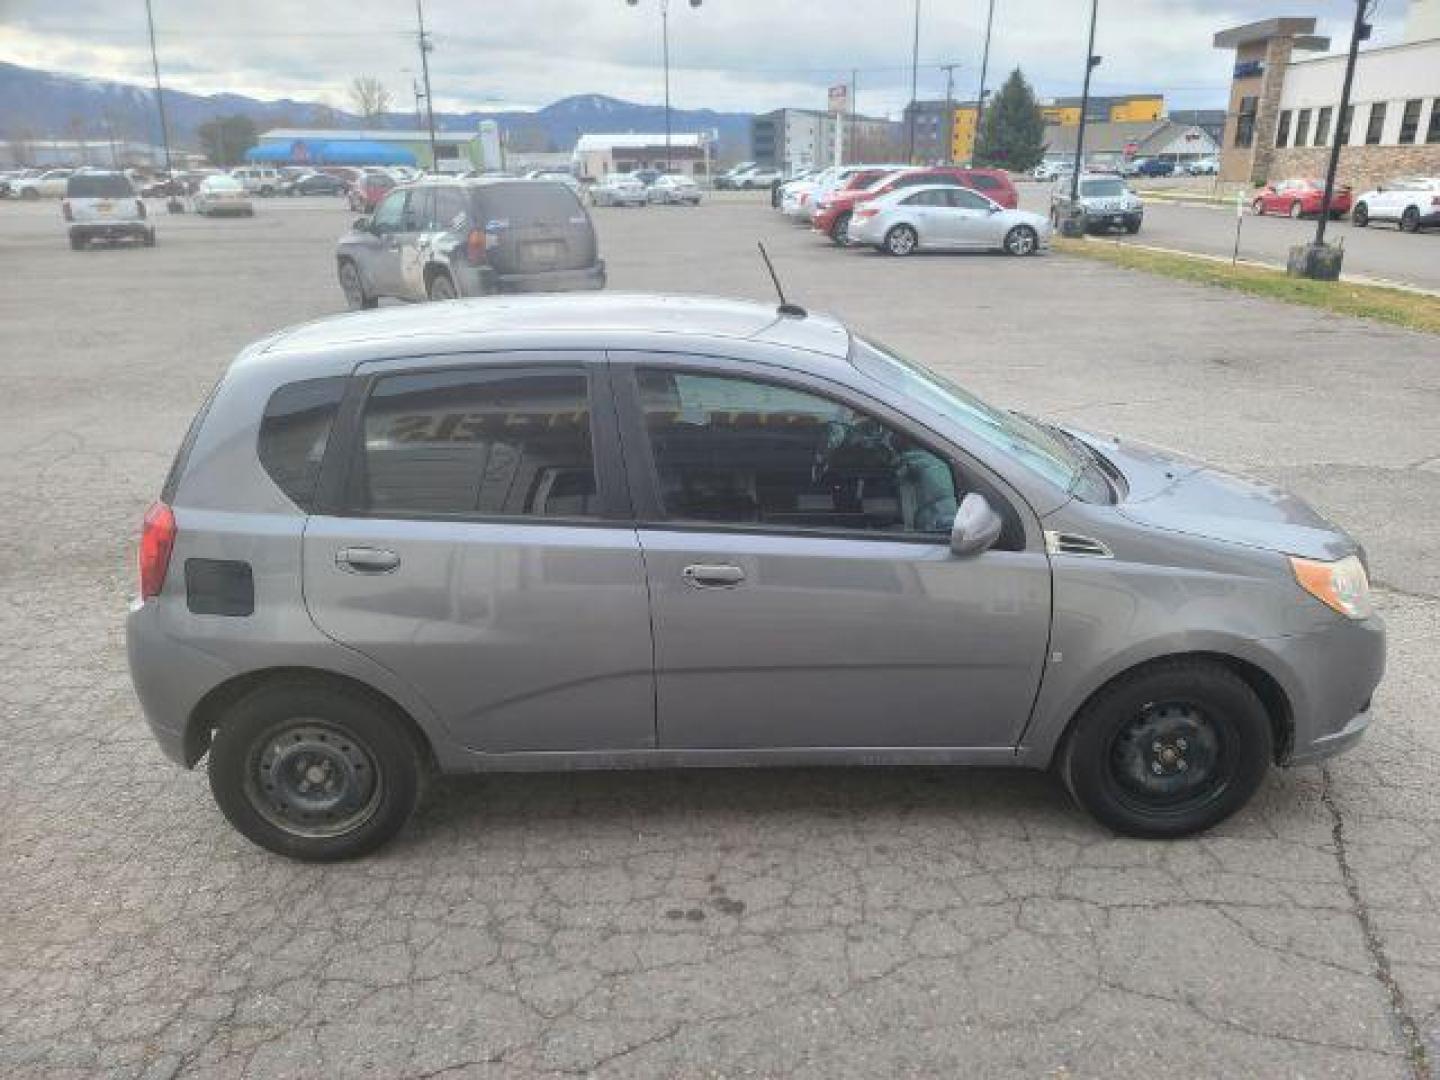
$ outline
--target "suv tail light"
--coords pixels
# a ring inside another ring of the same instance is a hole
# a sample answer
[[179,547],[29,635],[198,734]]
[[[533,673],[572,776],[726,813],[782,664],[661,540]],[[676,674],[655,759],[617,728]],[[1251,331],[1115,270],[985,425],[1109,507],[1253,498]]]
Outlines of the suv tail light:
[[136,204],[136,208],[139,218],[144,219],[147,217],[147,211],[143,200],[138,198],[135,200]]
[[159,594],[163,587],[177,531],[174,515],[170,507],[162,502],[155,502],[147,511],[144,518],[140,540],[138,558],[141,599],[148,599]]
[[478,265],[484,262],[485,258],[487,242],[485,233],[479,229],[472,229],[467,236],[465,249],[467,260],[473,265]]
[[71,204],[69,200],[66,199],[62,201],[62,213],[65,221],[73,221],[73,213]]

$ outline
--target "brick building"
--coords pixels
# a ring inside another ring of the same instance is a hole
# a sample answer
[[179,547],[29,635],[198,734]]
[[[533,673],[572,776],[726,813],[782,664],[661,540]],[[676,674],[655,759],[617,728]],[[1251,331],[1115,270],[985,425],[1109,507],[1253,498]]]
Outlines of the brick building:
[[1344,116],[1337,115],[1346,59],[1344,51],[1329,53],[1330,40],[1315,35],[1315,18],[1273,18],[1215,34],[1214,47],[1235,50],[1236,60],[1222,144],[1220,177],[1224,180],[1262,184],[1290,177],[1315,177],[1324,175],[1330,147],[1338,134],[1342,142],[1338,180],[1361,190],[1401,174],[1440,175],[1440,0],[1410,0],[1404,41],[1393,45],[1361,49],[1357,62],[1350,107]]

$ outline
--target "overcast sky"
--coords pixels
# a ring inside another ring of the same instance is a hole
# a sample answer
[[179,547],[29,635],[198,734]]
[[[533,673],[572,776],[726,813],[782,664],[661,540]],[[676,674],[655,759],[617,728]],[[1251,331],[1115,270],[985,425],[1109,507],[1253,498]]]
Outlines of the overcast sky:
[[[696,10],[688,0],[673,0],[670,13],[673,104],[757,112],[783,106],[824,107],[824,88],[858,70],[860,111],[893,114],[909,99],[911,0],[707,0]],[[261,98],[295,97],[347,106],[345,86],[357,73],[376,76],[391,88],[397,109],[411,107],[410,69],[418,69],[413,0],[153,0],[163,76],[168,85],[197,93],[234,92]],[[535,108],[570,93],[597,92],[639,102],[662,101],[659,0],[501,0],[425,0],[426,21],[433,32],[432,75],[437,108]],[[1218,29],[1280,14],[1314,14],[1340,47],[1347,35],[1353,0],[1101,0],[1095,93],[1164,90],[1171,107],[1223,106],[1230,65],[1209,43]],[[150,80],[143,0],[0,0],[0,60],[133,83]],[[1079,94],[1089,7],[1083,0],[997,0],[989,85],[1019,64],[1042,96]],[[943,62],[958,62],[957,97],[972,97],[977,83],[987,0],[922,0],[920,96],[944,96]],[[1399,40],[1405,0],[1382,0],[1375,44]]]

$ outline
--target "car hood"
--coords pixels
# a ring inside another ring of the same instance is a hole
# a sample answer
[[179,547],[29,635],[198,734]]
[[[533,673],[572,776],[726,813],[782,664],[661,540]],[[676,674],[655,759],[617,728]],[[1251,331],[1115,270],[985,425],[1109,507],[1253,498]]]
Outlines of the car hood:
[[1221,470],[1198,460],[1146,444],[1074,430],[1070,433],[1088,443],[1121,472],[1128,488],[1116,508],[1123,517],[1146,526],[1315,559],[1335,560],[1357,552],[1359,546],[1350,536],[1293,493],[1269,483]]

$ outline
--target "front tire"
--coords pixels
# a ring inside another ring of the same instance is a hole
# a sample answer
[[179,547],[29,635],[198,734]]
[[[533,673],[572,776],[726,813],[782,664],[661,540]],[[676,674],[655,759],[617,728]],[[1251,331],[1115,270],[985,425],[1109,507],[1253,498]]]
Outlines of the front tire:
[[433,275],[427,287],[427,295],[429,300],[433,302],[448,301],[457,299],[459,294],[454,282],[448,272],[440,271]]
[[353,260],[347,258],[341,260],[337,272],[338,279],[350,310],[366,310],[375,308],[379,301],[366,291],[361,273]]
[[888,232],[884,239],[884,250],[890,255],[896,257],[903,257],[912,254],[918,245],[918,235],[912,227],[907,225],[897,225]]
[[1297,220],[1301,218],[1304,212],[1302,204],[1297,200],[1291,203],[1289,210],[1289,216],[1293,219]]
[[1264,216],[1266,211],[1263,199],[1256,198],[1252,203],[1252,212],[1254,216]]
[[380,847],[403,827],[420,799],[425,772],[424,755],[406,720],[359,691],[302,680],[265,685],[242,698],[224,714],[209,750],[208,776],[216,803],[233,826],[255,844],[277,854],[307,861],[332,861],[360,856]]
[[1420,215],[1418,209],[1412,206],[1405,209],[1400,219],[1399,226],[1402,231],[1412,233],[1418,233],[1420,229]]
[[1034,229],[1027,225],[1016,225],[1006,234],[1003,241],[1003,247],[1006,253],[1013,256],[1027,256],[1035,254],[1039,246],[1038,237]]
[[1179,659],[1150,665],[1118,679],[1095,695],[1076,717],[1059,760],[1059,771],[1076,801],[1101,823],[1120,834],[1146,838],[1174,838],[1201,832],[1226,819],[1249,801],[1263,780],[1273,757],[1273,732],[1265,708],[1251,687],[1222,664],[1207,660]]
[[1360,203],[1353,208],[1351,219],[1353,226],[1357,228],[1364,228],[1368,226],[1369,220],[1368,208],[1364,203]]

